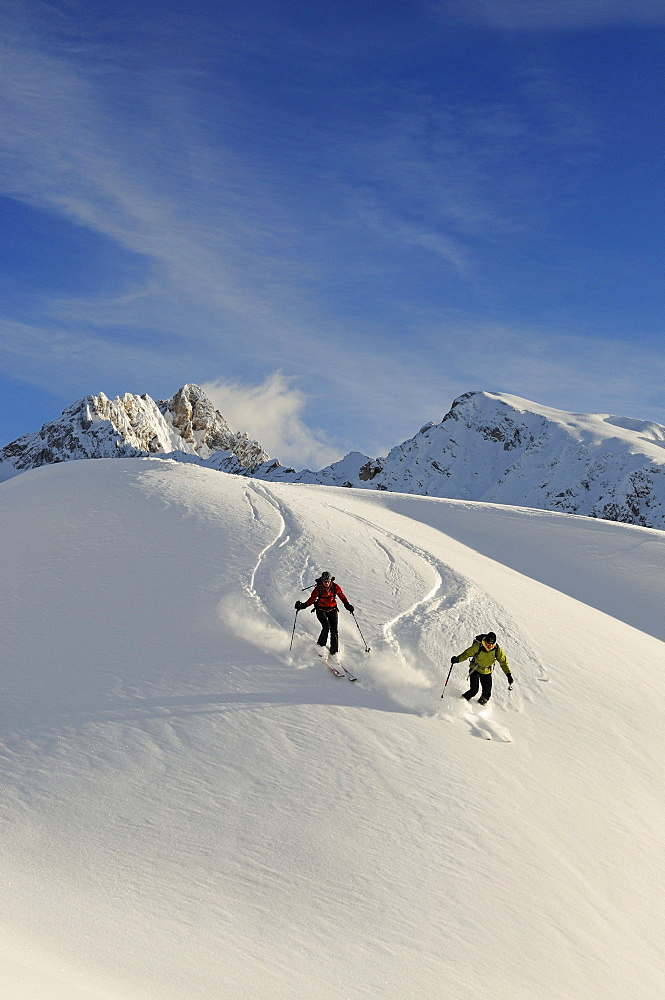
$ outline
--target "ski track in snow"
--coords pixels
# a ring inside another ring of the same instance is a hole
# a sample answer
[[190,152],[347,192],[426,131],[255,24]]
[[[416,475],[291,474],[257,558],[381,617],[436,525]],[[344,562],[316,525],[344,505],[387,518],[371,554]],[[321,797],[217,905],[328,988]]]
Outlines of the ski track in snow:
[[292,625],[287,630],[282,623],[289,618],[293,621],[293,605],[308,587],[303,585],[304,577],[315,576],[312,561],[306,551],[305,533],[297,516],[291,508],[262,483],[253,482],[247,486],[246,498],[258,523],[265,518],[260,509],[261,502],[269,506],[277,519],[277,527],[274,537],[260,551],[244,588],[253,606],[251,614],[241,611],[241,621],[235,621],[242,629],[242,634],[263,651],[272,653],[285,663],[301,669],[311,664],[315,650],[311,635],[307,635],[301,618],[297,618],[292,650],[290,649]]
[[[286,523],[279,506],[267,490],[260,490],[254,487],[253,492],[257,494],[261,492],[275,510],[280,522],[280,526],[275,538],[271,541],[260,551],[256,563],[252,569],[247,587],[250,593],[260,601],[255,585],[257,575],[268,552],[276,546],[285,544],[288,540],[289,536],[284,537],[286,532]],[[261,520],[260,514],[249,491],[246,495],[253,512],[254,517],[257,522]]]
[[[425,633],[437,626],[442,607],[468,602],[470,588],[467,582],[444,563],[405,539],[354,513],[333,507],[337,512],[353,518],[367,527],[370,534],[380,533],[386,538],[420,558],[431,571],[434,581],[429,591],[403,611],[381,625],[383,640],[405,664],[409,661],[396,634],[401,626],[415,624]],[[389,564],[388,574],[397,577],[392,589],[395,600],[400,600],[398,560],[385,543],[374,537],[374,543],[385,555]],[[439,669],[438,665],[427,658],[428,668]]]
[[[515,621],[500,604],[456,572],[446,563],[404,538],[355,513],[328,505],[365,525],[370,533],[380,533],[387,539],[417,556],[428,566],[434,578],[434,584],[424,596],[381,626],[385,644],[393,651],[396,658],[408,669],[413,658],[413,652],[402,647],[397,634],[401,628],[408,635],[416,625],[423,639],[417,653],[417,664],[421,668],[424,659],[430,679],[435,676],[436,694],[440,701],[439,694],[442,672],[447,673],[450,656],[442,652],[440,636],[462,635],[456,646],[458,652],[470,642],[469,628],[476,634],[480,626],[469,626],[469,622],[499,622],[505,648],[526,650],[529,659],[543,679],[544,671]],[[421,691],[408,699],[412,706],[427,715],[440,716],[440,705],[431,706],[432,694],[430,690],[425,696]],[[493,702],[514,711],[523,712],[525,700],[516,689],[497,698],[495,685]],[[375,545],[387,555],[390,572],[397,566],[397,559],[384,542],[374,537]],[[495,724],[495,738],[509,742],[511,738],[510,733]],[[461,694],[453,681],[449,696],[457,699]],[[491,723],[483,718],[480,723],[491,738]],[[467,721],[473,718],[472,727],[478,728],[478,718],[467,714]],[[521,680],[531,687],[526,671]],[[398,588],[393,588],[394,597],[399,598]],[[500,679],[504,673],[497,667]],[[530,689],[529,697],[537,693]]]
[[[303,546],[303,530],[291,509],[263,484],[253,483],[251,487],[255,495],[270,505],[278,518],[280,527],[275,537],[260,553],[250,581],[250,590],[260,605],[262,612],[277,629],[282,628],[284,602],[288,601],[292,609],[295,602],[294,592],[299,598],[303,590],[302,570],[296,568],[301,561],[301,553]],[[287,630],[283,629],[284,635],[288,635]]]
[[[414,601],[410,593],[408,606],[391,618],[377,623],[378,636],[364,634],[373,651],[366,660],[345,652],[343,658],[363,686],[380,689],[408,711],[448,721],[463,721],[476,736],[481,728],[486,738],[510,741],[510,734],[494,724],[494,735],[489,720],[447,709],[451,701],[459,698],[467,677],[453,670],[444,701],[440,697],[452,652],[460,652],[487,622],[497,623],[507,653],[519,650],[523,661],[518,670],[519,691],[503,692],[503,672],[497,670],[492,704],[502,710],[523,712],[525,700],[537,698],[537,680],[548,679],[515,621],[495,599],[452,569],[450,565],[400,535],[351,511],[326,503],[335,516],[363,526],[371,543],[378,549],[385,562],[385,581],[389,589],[387,604],[399,605],[414,574],[422,579],[425,593]],[[312,664],[317,623],[312,631],[308,621],[296,616],[293,646],[290,652],[291,630],[284,627],[286,608],[292,608],[291,597],[309,589],[319,568],[300,514],[262,483],[249,483],[245,495],[255,521],[265,523],[265,504],[269,507],[276,521],[273,537],[261,549],[243,587],[245,606],[240,608],[237,600],[227,599],[221,613],[231,627],[262,650],[278,657],[283,662],[302,670]],[[415,634],[419,636],[416,649],[405,638]]]
[[270,493],[254,483],[247,485],[244,495],[254,522],[257,526],[265,524],[266,520],[260,501],[268,505],[277,522],[274,535],[259,552],[238,593],[227,594],[219,603],[218,616],[230,630],[240,638],[252,644],[264,653],[275,655],[283,659],[287,658],[289,638],[282,619],[269,613],[264,595],[269,589],[260,582],[266,574],[271,561],[271,554],[289,541],[290,537],[281,507]]

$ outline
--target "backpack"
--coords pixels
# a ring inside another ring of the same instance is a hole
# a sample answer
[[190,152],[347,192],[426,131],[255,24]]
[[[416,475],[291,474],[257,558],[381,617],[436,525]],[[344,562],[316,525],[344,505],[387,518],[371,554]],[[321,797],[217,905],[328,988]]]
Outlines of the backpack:
[[[316,579],[317,591],[317,597],[312,608],[312,612],[315,610],[319,601],[323,596],[321,577]],[[330,581],[333,588],[333,594],[336,599],[335,586],[335,578],[336,577],[332,576]]]

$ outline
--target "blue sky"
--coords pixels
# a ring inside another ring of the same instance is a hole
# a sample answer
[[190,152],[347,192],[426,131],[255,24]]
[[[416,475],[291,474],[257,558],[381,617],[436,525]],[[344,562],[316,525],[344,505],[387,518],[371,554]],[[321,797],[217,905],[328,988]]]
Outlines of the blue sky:
[[0,22],[0,445],[39,426],[88,393],[171,395],[185,382],[204,384],[234,429],[246,429],[284,462],[317,468],[353,449],[376,456],[443,415],[456,395],[476,389],[508,392],[565,410],[608,412],[665,422],[663,129],[665,5],[649,0],[414,0],[183,2],[147,0],[132,5],[4,0]]

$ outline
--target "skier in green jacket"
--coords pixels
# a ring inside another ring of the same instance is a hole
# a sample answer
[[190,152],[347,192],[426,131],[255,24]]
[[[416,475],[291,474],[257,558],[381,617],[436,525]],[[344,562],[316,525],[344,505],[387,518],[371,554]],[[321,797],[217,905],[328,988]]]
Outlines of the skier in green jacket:
[[489,632],[483,635],[476,636],[473,644],[462,653],[451,658],[451,665],[471,659],[469,674],[470,680],[469,690],[462,695],[468,702],[478,693],[479,687],[483,691],[477,703],[484,705],[490,700],[492,689],[492,673],[495,662],[499,663],[507,677],[510,691],[514,682],[505,653],[497,643],[496,633]]

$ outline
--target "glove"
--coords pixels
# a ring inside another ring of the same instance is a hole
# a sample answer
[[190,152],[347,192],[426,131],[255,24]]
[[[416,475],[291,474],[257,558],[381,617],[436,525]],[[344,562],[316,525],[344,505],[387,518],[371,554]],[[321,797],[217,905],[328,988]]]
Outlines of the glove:
[[458,657],[456,656],[452,656],[451,659],[451,665],[457,664],[459,661]]
[[345,606],[346,610],[350,613],[353,614],[355,609],[354,610],[354,606],[349,603],[346,603]]
[[509,685],[509,690],[511,690],[513,686],[514,681],[513,677],[511,673],[507,673],[507,678]]
[[295,610],[297,611],[301,610],[306,606],[299,600],[295,602]]

